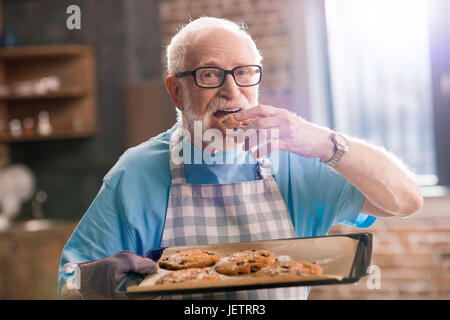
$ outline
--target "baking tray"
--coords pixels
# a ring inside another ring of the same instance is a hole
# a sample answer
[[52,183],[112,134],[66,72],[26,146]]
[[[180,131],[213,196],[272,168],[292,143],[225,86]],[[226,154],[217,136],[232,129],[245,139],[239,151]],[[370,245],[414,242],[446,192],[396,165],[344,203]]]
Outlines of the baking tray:
[[368,274],[367,270],[371,263],[372,247],[372,233],[356,233],[352,234],[339,234],[324,236],[273,240],[191,246],[184,246],[161,248],[150,250],[144,255],[158,262],[162,254],[178,250],[201,249],[210,249],[218,252],[221,256],[244,249],[265,249],[271,251],[279,257],[287,257],[296,261],[305,261],[318,263],[324,270],[323,275],[317,276],[256,278],[249,275],[231,276],[224,276],[222,280],[199,281],[171,284],[157,285],[153,284],[157,279],[171,271],[160,268],[157,273],[149,275],[142,275],[131,272],[120,282],[116,289],[116,293],[124,294],[130,297],[138,298],[160,296],[245,290],[268,288],[298,286],[333,285],[355,283]]

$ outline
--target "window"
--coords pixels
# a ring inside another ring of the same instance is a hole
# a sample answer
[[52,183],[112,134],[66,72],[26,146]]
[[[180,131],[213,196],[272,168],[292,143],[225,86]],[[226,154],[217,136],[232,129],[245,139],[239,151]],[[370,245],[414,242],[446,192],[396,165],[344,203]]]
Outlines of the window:
[[[308,75],[309,119],[314,122],[383,146],[397,155],[417,173],[420,185],[450,185],[450,0],[305,0],[303,11],[306,47]],[[301,46],[293,43],[293,56],[300,56]],[[303,63],[298,58],[296,64]],[[299,27],[293,23],[294,30]]]
[[434,133],[431,69],[429,48],[428,7],[427,0],[325,0],[325,7],[327,31],[333,118],[335,129],[353,136],[361,137],[377,145],[381,145],[398,156],[419,175],[420,184],[435,184],[437,180]]

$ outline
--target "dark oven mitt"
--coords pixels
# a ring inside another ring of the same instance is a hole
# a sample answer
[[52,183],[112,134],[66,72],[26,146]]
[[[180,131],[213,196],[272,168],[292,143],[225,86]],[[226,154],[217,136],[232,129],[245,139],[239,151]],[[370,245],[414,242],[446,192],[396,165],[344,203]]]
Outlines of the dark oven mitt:
[[133,272],[141,274],[151,274],[157,272],[158,266],[156,262],[151,259],[138,255],[129,251],[121,251],[113,255],[97,260],[80,263],[78,264],[80,292],[84,299],[126,299],[124,295],[115,293],[115,289],[121,280],[126,276],[128,272]]

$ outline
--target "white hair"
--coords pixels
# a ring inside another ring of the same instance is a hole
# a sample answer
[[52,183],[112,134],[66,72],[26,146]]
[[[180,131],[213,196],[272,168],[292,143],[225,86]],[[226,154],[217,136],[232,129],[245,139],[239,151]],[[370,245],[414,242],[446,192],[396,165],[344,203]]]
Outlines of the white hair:
[[186,25],[181,27],[171,40],[166,50],[167,62],[167,69],[168,75],[173,75],[179,72],[185,71],[184,68],[185,58],[187,53],[188,45],[191,41],[193,37],[199,29],[211,27],[220,27],[240,35],[249,41],[251,47],[257,59],[258,63],[262,63],[262,56],[256,46],[254,41],[247,31],[244,30],[248,27],[244,24],[238,24],[227,19],[210,17],[204,16],[191,21]]

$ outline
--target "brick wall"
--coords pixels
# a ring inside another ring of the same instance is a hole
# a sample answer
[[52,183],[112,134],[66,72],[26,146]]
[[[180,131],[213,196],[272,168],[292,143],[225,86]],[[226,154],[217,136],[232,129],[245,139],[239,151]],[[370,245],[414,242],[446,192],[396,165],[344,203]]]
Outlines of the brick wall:
[[[450,227],[449,208],[441,208],[447,211],[447,216],[432,218],[424,217],[425,213],[419,217],[412,216],[407,219],[395,218],[379,219],[371,228],[364,230],[373,234],[373,247],[372,264],[379,268],[379,280],[375,279],[377,270],[373,270],[370,276],[363,278],[356,284],[337,286],[312,287],[310,293],[310,299],[450,299]],[[344,233],[361,232],[361,230],[343,226],[337,226],[332,228],[329,233]],[[380,288],[374,288],[377,280]]]
[[[378,267],[380,272],[379,289],[369,289],[368,285],[376,286],[375,276],[363,278],[358,284],[335,286],[320,286],[311,288],[310,299],[450,299],[450,207],[447,202],[438,202],[427,198],[425,207],[433,210],[426,209],[408,219],[391,218],[378,220],[373,227],[363,231],[371,232],[374,236],[372,264]],[[227,1],[217,0],[161,0],[160,5],[161,39],[164,48],[181,23],[187,23],[190,18],[196,18],[202,15],[221,17],[248,24],[249,32],[255,40],[264,57],[264,75],[261,87],[261,102],[291,108],[292,89],[290,85],[292,77],[290,38],[289,0],[231,0]],[[332,228],[331,233],[344,233],[361,232],[361,230],[340,226]],[[428,211],[439,211],[436,217],[427,217]],[[161,59],[165,63],[164,51]]]

